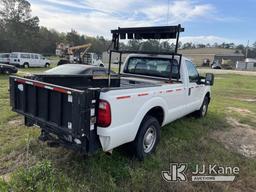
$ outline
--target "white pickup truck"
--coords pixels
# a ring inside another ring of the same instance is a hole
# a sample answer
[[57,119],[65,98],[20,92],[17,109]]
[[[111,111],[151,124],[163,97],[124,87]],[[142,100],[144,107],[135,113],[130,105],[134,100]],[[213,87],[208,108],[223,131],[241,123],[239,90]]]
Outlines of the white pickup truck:
[[[100,148],[106,152],[112,152],[113,149],[124,144],[130,144],[136,156],[141,159],[154,152],[159,141],[161,128],[165,125],[188,114],[193,113],[198,117],[205,117],[211,98],[210,86],[213,85],[214,78],[212,74],[206,74],[206,77],[200,77],[193,63],[188,59],[177,54],[169,55],[143,54],[129,54],[124,63],[121,75],[111,75],[110,79],[93,75],[51,74],[50,75],[44,74],[31,78],[10,77],[10,97],[13,110],[25,116],[25,125],[30,126],[37,125],[43,130],[40,139],[44,141],[57,139],[58,143],[70,148],[87,153],[93,152]],[[73,71],[83,70],[80,65],[74,65]]]
[[[126,143],[133,142],[134,148],[137,155],[140,159],[154,151],[159,140],[160,132],[161,127],[177,119],[185,116],[190,113],[194,112],[197,117],[205,117],[211,97],[210,85],[213,83],[212,75],[208,75],[208,80],[206,83],[204,78],[200,77],[193,63],[188,59],[183,56],[181,64],[180,77],[179,81],[167,82],[165,78],[169,78],[168,67],[172,61],[177,63],[177,60],[172,60],[170,56],[156,56],[133,54],[128,56],[125,63],[123,73],[127,75],[124,79],[137,85],[137,88],[132,87],[118,90],[113,89],[106,92],[101,92],[99,109],[103,110],[100,114],[105,117],[102,126],[97,127],[97,132],[99,136],[103,150],[108,151],[116,147]],[[162,79],[153,80],[144,78],[150,74],[154,77],[160,75]]]

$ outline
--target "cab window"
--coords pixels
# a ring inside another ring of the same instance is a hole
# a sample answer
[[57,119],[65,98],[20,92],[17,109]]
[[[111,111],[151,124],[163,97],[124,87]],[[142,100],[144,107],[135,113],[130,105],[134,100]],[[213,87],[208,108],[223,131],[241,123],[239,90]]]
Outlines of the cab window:
[[199,77],[198,71],[197,71],[195,66],[194,65],[191,61],[186,61],[187,71],[188,69],[189,81],[192,82],[197,82]]
[[140,57],[130,57],[128,61],[125,71],[127,73],[152,76],[165,78],[169,78],[170,77],[171,65],[172,67],[172,77],[175,78],[179,78],[179,65],[176,59],[160,58]]

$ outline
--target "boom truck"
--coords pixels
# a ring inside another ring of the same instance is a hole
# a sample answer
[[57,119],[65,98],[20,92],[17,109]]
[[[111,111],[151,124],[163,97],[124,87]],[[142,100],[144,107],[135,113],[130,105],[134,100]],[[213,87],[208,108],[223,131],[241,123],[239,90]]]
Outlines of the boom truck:
[[56,55],[62,58],[58,63],[57,65],[70,64],[74,64],[78,63],[79,64],[83,64],[97,66],[104,67],[104,66],[103,62],[99,59],[96,53],[88,52],[88,51],[92,45],[93,44],[86,44],[75,46],[69,47],[69,45],[65,45],[64,43],[61,43],[57,45],[56,51]]

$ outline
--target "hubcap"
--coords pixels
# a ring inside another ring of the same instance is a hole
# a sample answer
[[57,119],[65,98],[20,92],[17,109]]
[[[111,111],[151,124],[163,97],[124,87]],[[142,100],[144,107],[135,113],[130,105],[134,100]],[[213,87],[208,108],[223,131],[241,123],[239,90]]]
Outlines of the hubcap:
[[205,104],[204,103],[202,110],[202,115],[205,116],[206,114],[207,109],[207,105]]
[[147,153],[149,153],[151,151],[155,144],[156,138],[156,133],[155,128],[156,127],[152,126],[150,127],[149,127],[144,136],[143,143],[144,152]]

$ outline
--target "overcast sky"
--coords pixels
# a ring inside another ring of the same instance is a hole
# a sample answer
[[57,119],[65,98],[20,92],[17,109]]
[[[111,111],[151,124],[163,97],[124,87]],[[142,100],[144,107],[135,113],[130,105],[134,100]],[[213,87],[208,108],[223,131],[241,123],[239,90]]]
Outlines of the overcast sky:
[[55,29],[61,32],[67,32],[74,29],[80,33],[87,35],[101,35],[110,38],[110,30],[119,27],[152,26],[156,26],[176,24],[182,24],[186,32],[182,34],[182,41],[199,43],[230,42],[241,43],[246,44],[248,39],[252,44],[256,39],[256,0],[243,0],[243,1],[229,0],[169,0],[169,14],[168,11],[168,0],[30,0],[33,15],[40,17],[40,25]]

